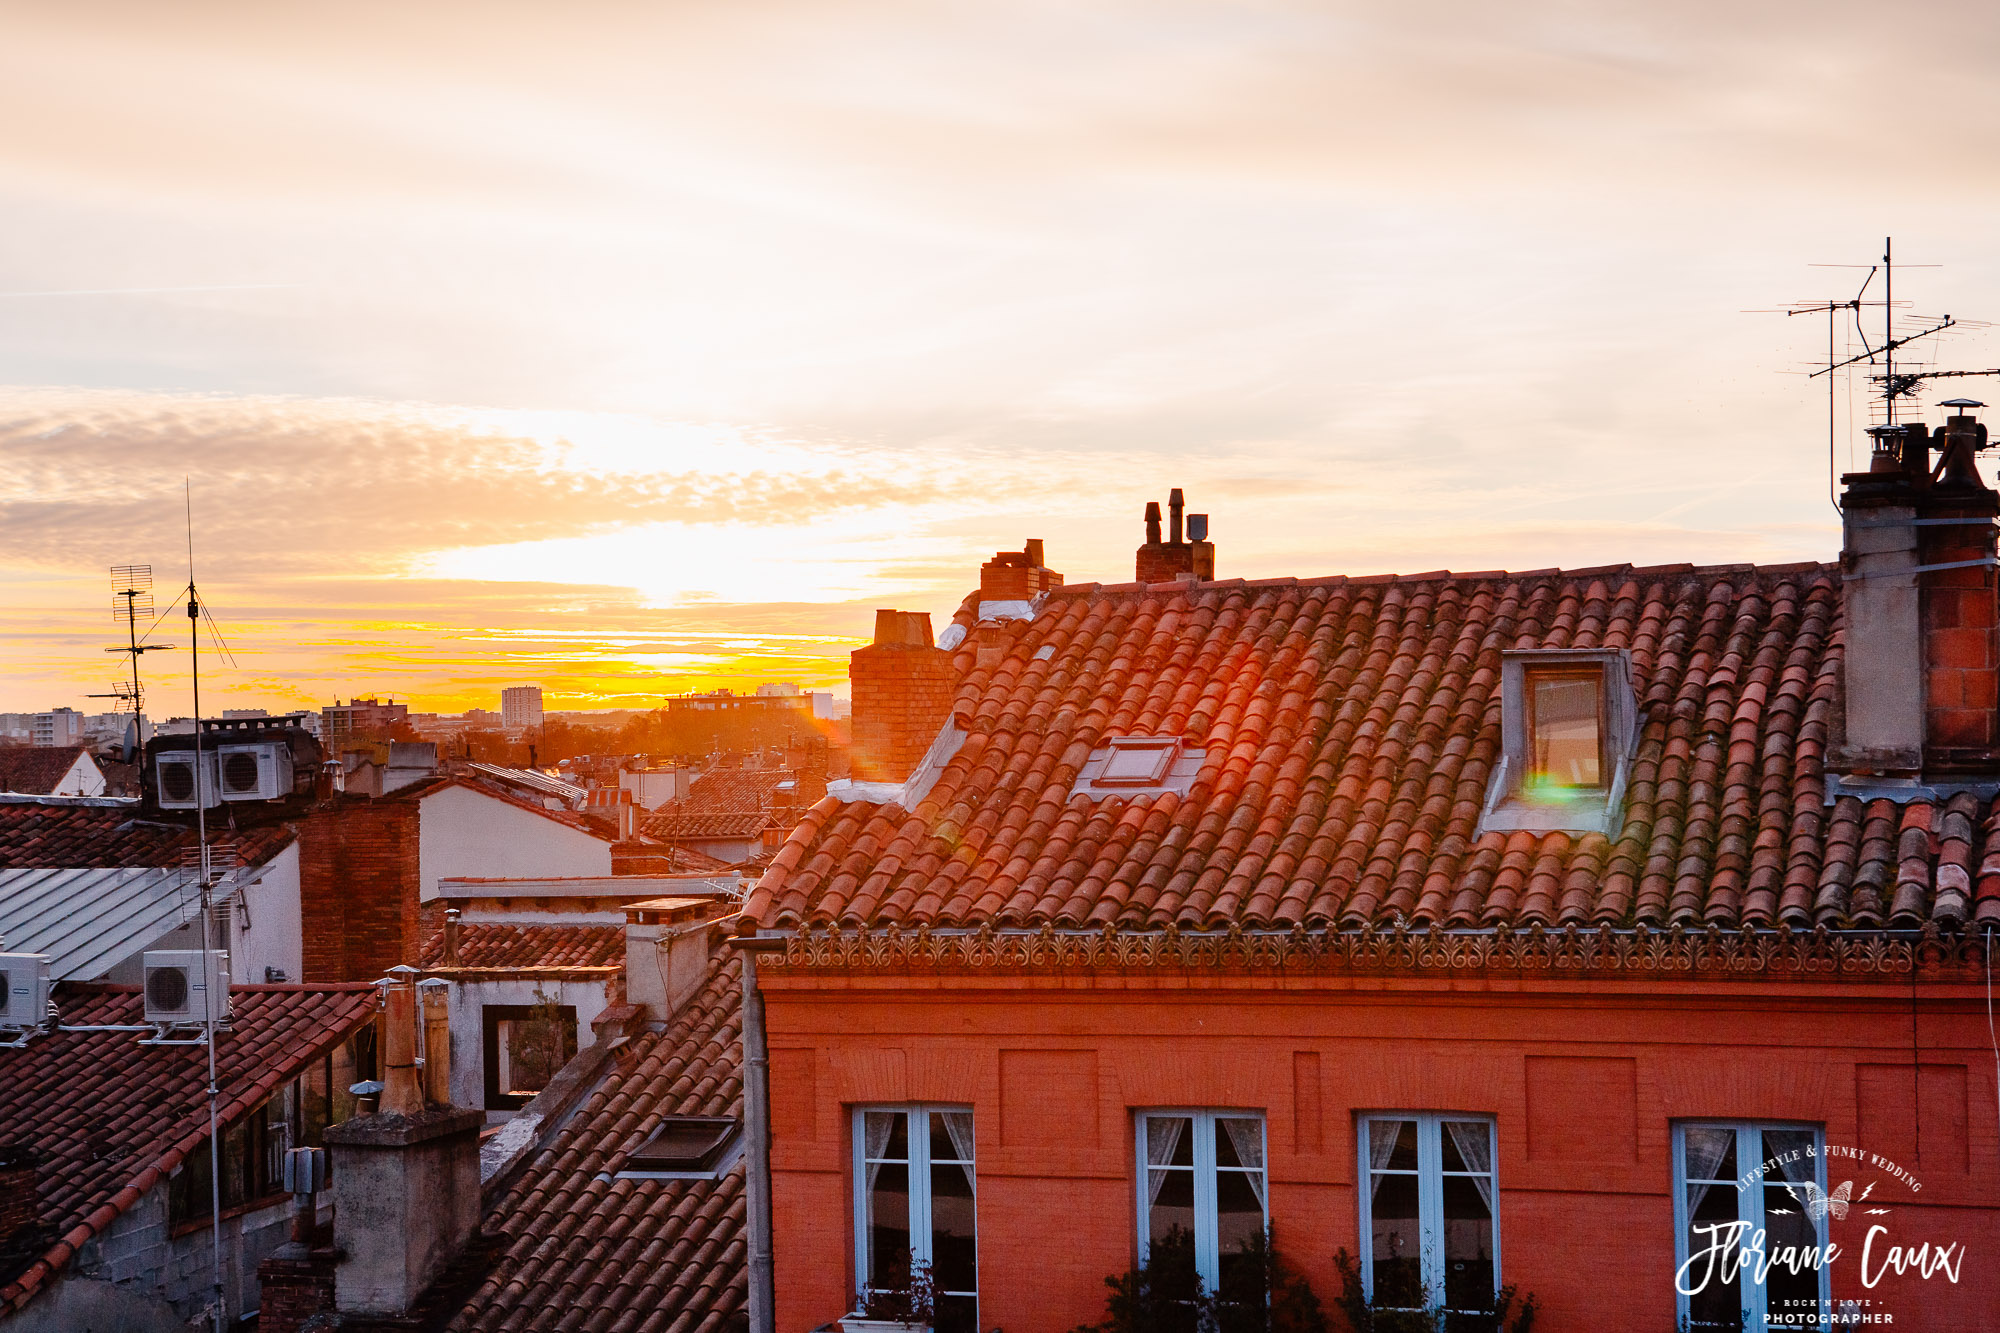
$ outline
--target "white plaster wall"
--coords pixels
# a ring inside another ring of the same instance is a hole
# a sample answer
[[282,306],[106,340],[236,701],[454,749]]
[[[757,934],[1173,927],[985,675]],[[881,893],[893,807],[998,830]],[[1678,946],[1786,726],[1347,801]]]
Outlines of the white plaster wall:
[[503,878],[605,876],[612,874],[609,842],[469,788],[451,784],[423,797],[420,806],[420,900],[435,899],[440,878],[469,877]]
[[[595,1043],[591,1025],[608,1003],[608,982],[599,981],[540,982],[525,980],[453,982],[449,998],[451,1042],[451,1095],[455,1106],[479,1108],[485,1106],[482,1010],[485,1005],[531,1005],[537,1002],[536,991],[538,983],[545,994],[553,994],[558,1004],[574,1006],[578,1027],[577,1038],[579,1052]],[[489,1122],[500,1122],[512,1117],[512,1111],[487,1112]]]
[[302,917],[299,868],[299,844],[295,841],[265,865],[262,876],[243,890],[246,909],[235,914],[230,940],[232,981],[244,983],[265,983],[267,967],[281,970],[286,981],[297,982],[302,978]]

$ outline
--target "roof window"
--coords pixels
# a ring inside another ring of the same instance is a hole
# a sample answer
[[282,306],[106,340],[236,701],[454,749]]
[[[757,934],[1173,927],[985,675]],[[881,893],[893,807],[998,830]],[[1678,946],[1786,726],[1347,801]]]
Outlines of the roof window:
[[1626,772],[1637,729],[1637,710],[1631,687],[1628,655],[1622,650],[1514,650],[1502,654],[1502,756],[1489,785],[1479,831],[1598,832],[1614,838],[1620,829]]
[[1169,793],[1184,794],[1191,786],[1205,756],[1205,751],[1187,747],[1179,737],[1163,736],[1108,737],[1104,745],[1094,750],[1083,766],[1071,795],[1120,796],[1155,795]]
[[623,1168],[616,1174],[623,1179],[713,1179],[734,1164],[741,1136],[739,1122],[732,1117],[669,1116],[646,1141],[629,1153]]

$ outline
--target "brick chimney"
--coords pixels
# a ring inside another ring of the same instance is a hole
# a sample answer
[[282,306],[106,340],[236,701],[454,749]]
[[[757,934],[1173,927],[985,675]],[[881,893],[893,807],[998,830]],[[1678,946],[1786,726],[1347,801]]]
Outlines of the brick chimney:
[[873,643],[850,654],[850,679],[852,691],[852,775],[856,780],[897,783],[909,777],[949,718],[955,685],[950,654],[934,646],[928,613],[878,609]]
[[999,552],[981,567],[981,603],[1019,601],[1029,603],[1044,592],[1062,586],[1064,576],[1044,566],[1042,539],[1028,539],[1021,552]]
[[[1873,428],[1874,450],[1870,471],[1845,476],[1842,567],[1845,622],[1845,734],[1833,762],[1842,771],[1904,777],[1993,772],[2000,759],[2000,579],[1996,579],[1994,517],[2000,514],[2000,497],[1980,479],[1973,462],[1988,433],[1969,413],[1976,403],[1953,400],[1957,412],[1935,436],[1920,423]],[[1930,463],[1933,447],[1942,451],[1935,467]]]
[[304,982],[369,982],[394,965],[415,961],[418,952],[419,848],[419,808],[413,800],[371,800],[346,795],[314,808],[300,827],[300,887]]
[[1135,580],[1146,583],[1169,582],[1190,576],[1205,580],[1214,578],[1214,546],[1207,539],[1209,517],[1205,514],[1186,515],[1187,537],[1183,538],[1184,497],[1181,488],[1173,488],[1169,496],[1170,525],[1167,539],[1162,541],[1160,508],[1157,502],[1148,502],[1145,511],[1146,542],[1137,550]]
[[0,1252],[16,1239],[36,1226],[42,1216],[37,1185],[37,1151],[24,1144],[0,1144]]

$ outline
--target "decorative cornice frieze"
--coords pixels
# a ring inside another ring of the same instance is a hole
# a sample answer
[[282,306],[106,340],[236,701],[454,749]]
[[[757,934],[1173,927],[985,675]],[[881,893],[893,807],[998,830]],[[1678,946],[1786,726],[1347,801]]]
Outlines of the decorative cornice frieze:
[[798,972],[887,972],[994,974],[1059,974],[1164,970],[1226,974],[1328,974],[1729,981],[1878,981],[1918,979],[1968,981],[1984,978],[1983,936],[1967,931],[1944,932],[1928,923],[1920,930],[1892,931],[1690,928],[1499,928],[1489,931],[1411,930],[1405,927],[1332,930],[1185,932],[1170,927],[1157,931],[1057,931],[1002,931],[986,925],[972,931],[801,929],[760,958],[761,968]]

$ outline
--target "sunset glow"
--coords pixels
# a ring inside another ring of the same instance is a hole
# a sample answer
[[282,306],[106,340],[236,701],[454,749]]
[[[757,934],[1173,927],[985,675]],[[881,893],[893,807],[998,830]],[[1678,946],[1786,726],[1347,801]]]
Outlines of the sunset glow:
[[[1894,231],[1914,261],[1910,309],[2000,313],[1987,210],[1993,123],[1978,75],[1995,16],[1953,10],[1953,42],[1824,15],[1811,26],[1715,6],[1617,18],[1440,3],[1352,16],[1309,5],[855,5],[745,7],[354,7],[334,26],[293,11],[113,4],[11,12],[0,97],[23,133],[1,146],[0,639],[11,709],[43,708],[109,687],[107,566],[151,561],[164,588],[186,582],[183,481],[192,488],[196,567],[234,652],[204,677],[206,706],[314,706],[355,693],[390,692],[426,710],[492,705],[500,685],[539,680],[555,708],[648,706],[665,693],[770,680],[843,688],[845,661],[879,605],[950,614],[992,552],[1037,536],[1070,582],[1129,579],[1141,507],[1177,484],[1213,522],[1221,576],[1829,557],[1837,547],[1828,482],[1822,322],[1747,311],[1848,293],[1850,270]],[[1881,134],[1852,89],[1919,68],[1940,130],[1898,144],[1899,181],[1952,181],[1953,206],[1869,180]],[[147,661],[161,714],[188,708],[181,651]],[[1837,385],[1836,467],[1868,423]],[[1994,361],[1993,337],[1970,325],[1950,352]]]

